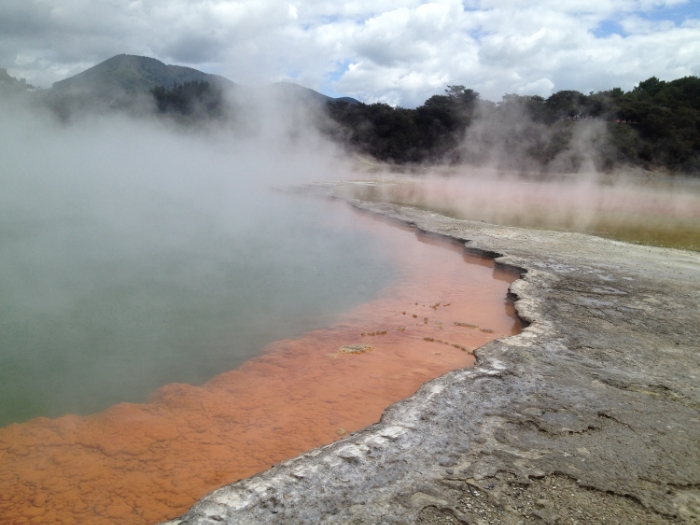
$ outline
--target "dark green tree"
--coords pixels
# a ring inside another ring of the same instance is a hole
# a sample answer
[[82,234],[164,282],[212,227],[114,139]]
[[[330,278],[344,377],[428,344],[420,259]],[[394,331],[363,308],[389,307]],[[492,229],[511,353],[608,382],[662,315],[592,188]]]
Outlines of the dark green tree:
[[[618,87],[607,91],[584,93],[572,90],[559,91],[547,97],[506,94],[499,103],[481,100],[478,93],[461,85],[448,85],[444,95],[434,95],[415,109],[393,108],[385,104],[355,105],[337,102],[329,105],[329,114],[337,126],[331,134],[357,151],[372,155],[379,159],[399,163],[486,161],[491,157],[479,153],[479,148],[494,149],[528,166],[533,162],[544,170],[572,146],[571,139],[579,131],[595,122],[603,123],[603,135],[600,123],[594,128],[597,135],[587,147],[592,158],[597,159],[599,168],[610,169],[621,163],[664,168],[700,175],[700,78],[688,77],[666,82],[652,76],[627,92]],[[479,124],[478,138],[469,132],[475,123]],[[579,162],[572,157],[573,168]]]
[[225,103],[223,91],[220,87],[204,81],[197,81],[177,84],[170,87],[160,86],[155,87],[150,91],[156,103],[157,111],[161,113],[167,113],[196,118],[220,118],[224,116],[225,110]]

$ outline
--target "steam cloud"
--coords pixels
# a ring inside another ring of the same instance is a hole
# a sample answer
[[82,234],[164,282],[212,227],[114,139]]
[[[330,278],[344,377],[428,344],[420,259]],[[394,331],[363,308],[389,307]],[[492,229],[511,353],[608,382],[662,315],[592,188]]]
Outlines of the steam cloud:
[[475,117],[459,150],[460,157],[466,164],[489,167],[503,171],[519,172],[524,175],[539,172],[556,174],[560,173],[593,172],[602,170],[605,166],[606,145],[609,141],[606,122],[592,120],[578,122],[574,127],[548,126],[531,118],[522,104],[505,102],[498,111],[488,111],[488,105],[482,103],[477,109]]
[[662,171],[652,172],[615,162],[609,126],[618,124],[586,118],[571,122],[561,121],[549,126],[532,119],[523,101],[509,100],[507,95],[499,106],[487,101],[480,101],[463,140],[457,149],[459,164],[451,166],[430,166],[411,170],[412,176],[396,176],[397,169],[376,168],[386,178],[398,178],[397,183],[367,187],[352,187],[347,194],[360,198],[421,207],[457,217],[507,225],[585,232],[621,240],[700,250],[700,179],[678,175],[671,176]]
[[0,101],[0,225],[0,329],[2,333],[0,383],[0,426],[37,415],[56,416],[67,412],[90,413],[122,400],[141,401],[162,384],[175,381],[200,383],[256,354],[266,343],[323,325],[333,313],[366,301],[391,278],[388,264],[363,233],[344,228],[344,221],[353,220],[342,212],[324,213],[325,203],[270,193],[270,187],[346,176],[350,164],[315,131],[308,112],[268,95],[249,102],[235,127],[224,122],[186,126],[147,111],[140,115],[86,113],[63,122],[46,109],[26,107],[21,98]]

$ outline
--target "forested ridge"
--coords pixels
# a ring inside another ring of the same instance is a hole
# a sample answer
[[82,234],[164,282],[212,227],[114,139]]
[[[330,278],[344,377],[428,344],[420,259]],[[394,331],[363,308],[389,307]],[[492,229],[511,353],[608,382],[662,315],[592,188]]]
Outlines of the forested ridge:
[[501,163],[514,168],[516,164],[545,168],[558,161],[565,152],[571,152],[563,168],[576,168],[587,157],[592,159],[598,169],[610,169],[622,163],[648,167],[664,167],[697,175],[700,171],[700,77],[687,77],[667,82],[652,77],[627,92],[618,88],[586,95],[572,90],[560,91],[548,97],[507,94],[497,103],[481,99],[478,93],[463,86],[449,86],[443,95],[432,96],[416,109],[393,107],[383,103],[350,105],[339,102],[329,103],[328,114],[339,127],[329,129],[329,134],[355,150],[381,160],[400,164],[413,163]]
[[[505,94],[498,103],[483,99],[478,92],[460,85],[448,86],[444,94],[432,96],[417,108],[394,107],[381,103],[368,104],[338,100],[317,103],[308,108],[316,114],[313,121],[324,134],[351,152],[369,155],[381,161],[401,165],[458,164],[487,165],[502,169],[528,171],[578,171],[588,164],[599,170],[611,170],[622,165],[631,165],[649,169],[662,169],[700,176],[700,77],[689,76],[671,81],[664,81],[652,76],[627,92],[619,88],[586,94],[572,90],[559,91],[548,97]],[[199,80],[154,87],[149,90],[103,100],[87,92],[79,94],[38,90],[0,70],[0,93],[37,97],[63,121],[80,111],[125,111],[141,115],[149,106],[156,114],[184,124],[214,120],[235,124],[240,115],[222,83]],[[286,100],[294,104],[294,96]]]

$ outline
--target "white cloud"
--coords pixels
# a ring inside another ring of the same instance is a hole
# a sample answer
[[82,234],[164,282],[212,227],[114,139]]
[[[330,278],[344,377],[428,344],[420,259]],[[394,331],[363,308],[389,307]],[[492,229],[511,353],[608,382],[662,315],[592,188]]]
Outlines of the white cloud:
[[520,88],[518,88],[517,93],[521,95],[537,95],[546,96],[551,94],[555,85],[550,79],[546,78],[542,78],[535,81],[529,83],[525,85]]
[[[498,99],[506,92],[544,95],[561,89],[596,90],[619,86],[627,89],[653,74],[665,80],[700,73],[700,25],[697,14],[680,21],[665,15],[665,9],[688,6],[687,0],[540,0],[526,3],[514,0],[355,0],[342,3],[326,0],[198,0],[0,0],[0,66],[43,86],[119,53],[141,54],[222,74],[239,83],[255,84],[292,79],[310,87],[358,97],[363,100],[412,106],[443,90],[446,84],[462,84],[480,91],[485,98]],[[610,22],[621,28],[621,34],[600,34],[601,24]]]

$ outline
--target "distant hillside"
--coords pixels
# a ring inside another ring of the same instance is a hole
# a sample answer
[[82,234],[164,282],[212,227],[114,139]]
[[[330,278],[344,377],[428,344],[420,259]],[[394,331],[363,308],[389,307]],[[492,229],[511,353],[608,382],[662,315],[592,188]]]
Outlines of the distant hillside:
[[352,105],[360,104],[359,100],[349,97],[345,97],[335,98],[329,97],[311,89],[289,82],[278,82],[265,87],[263,89],[278,96],[283,101],[299,100],[307,102],[325,104],[328,102],[345,102]]
[[331,101],[341,101],[356,105],[360,102],[350,97],[332,98],[310,89],[288,82],[276,83],[261,89],[243,87],[222,76],[205,73],[192,68],[165,64],[153,58],[122,54],[113,57],[74,76],[54,83],[51,91],[54,95],[73,94],[88,95],[104,100],[122,97],[126,94],[135,94],[148,92],[157,87],[170,88],[174,86],[195,83],[208,83],[218,88],[236,88],[243,92],[268,92],[280,97],[284,101],[297,101],[325,103]]
[[235,83],[221,76],[204,73],[195,69],[181,66],[167,65],[153,58],[122,54],[111,58],[72,77],[53,83],[52,91],[57,93],[88,94],[100,98],[109,98],[126,94],[132,94],[146,92],[158,86],[169,86],[191,82],[206,82],[224,87],[236,87]]
[[32,85],[27,83],[25,79],[17,79],[9,75],[5,68],[0,68],[0,91],[11,92],[19,92],[32,91],[35,89]]
[[[307,88],[290,83],[280,83],[254,88],[239,85],[222,76],[210,74],[188,67],[168,65],[149,57],[122,54],[113,57],[69,78],[54,83],[51,89],[42,91],[41,99],[63,121],[79,114],[106,113],[117,110],[142,115],[151,111],[155,101],[157,112],[183,116],[189,120],[207,118],[232,118],[237,111],[232,107],[259,103],[261,98],[274,98],[284,104],[305,106],[314,105],[325,107],[328,102],[345,102],[352,105],[359,104],[357,100],[348,97],[332,98]],[[235,97],[226,96],[232,92],[236,93]]]

